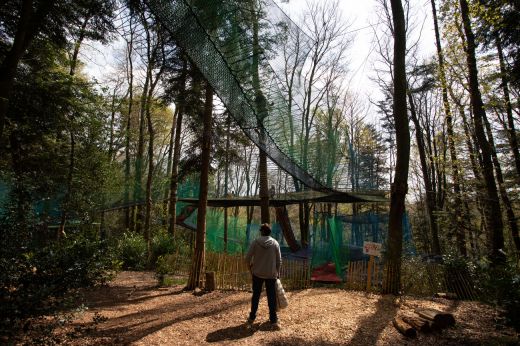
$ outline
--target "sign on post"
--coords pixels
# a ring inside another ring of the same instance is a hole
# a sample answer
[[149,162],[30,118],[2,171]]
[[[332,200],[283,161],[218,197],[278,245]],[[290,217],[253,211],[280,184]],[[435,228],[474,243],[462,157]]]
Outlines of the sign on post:
[[382,247],[382,243],[368,242],[365,241],[363,244],[363,253],[368,255],[370,256],[368,264],[367,273],[367,291],[371,291],[372,282],[372,278],[375,259],[374,257],[376,256],[380,256]]
[[370,256],[374,256],[379,257],[381,253],[382,248],[382,244],[381,243],[369,242],[365,241],[363,244],[363,253],[368,255]]

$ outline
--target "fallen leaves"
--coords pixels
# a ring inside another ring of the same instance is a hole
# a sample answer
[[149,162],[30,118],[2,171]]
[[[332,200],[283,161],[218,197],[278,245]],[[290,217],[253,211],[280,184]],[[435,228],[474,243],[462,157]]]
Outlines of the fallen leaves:
[[[491,307],[475,302],[463,302],[439,298],[431,299],[406,298],[403,303],[395,304],[394,297],[337,289],[318,288],[287,292],[290,307],[279,312],[282,329],[278,331],[269,330],[262,322],[269,320],[265,292],[262,296],[255,326],[251,331],[245,325],[250,306],[251,292],[216,291],[199,296],[182,291],[182,287],[158,288],[152,273],[140,272],[122,272],[108,286],[85,291],[85,303],[90,309],[79,315],[68,327],[55,331],[66,345],[105,345],[109,344],[154,345],[200,345],[205,344],[268,345],[395,345],[415,343],[423,345],[467,344],[472,343],[477,344],[499,340],[518,340],[513,331],[507,328],[496,330],[494,320],[496,313]],[[448,328],[439,333],[421,334],[413,341],[399,334],[392,325],[392,320],[401,312],[414,308],[429,308],[452,312],[458,322],[456,328]],[[30,343],[37,340],[37,336],[28,334],[21,343]]]

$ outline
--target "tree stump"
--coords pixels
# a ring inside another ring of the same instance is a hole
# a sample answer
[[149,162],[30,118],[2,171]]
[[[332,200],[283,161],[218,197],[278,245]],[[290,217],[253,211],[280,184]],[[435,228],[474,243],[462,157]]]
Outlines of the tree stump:
[[211,271],[212,272],[206,272],[205,275],[205,281],[206,279],[205,286],[205,290],[209,292],[215,291],[216,287],[215,272]]
[[393,320],[393,324],[396,329],[405,336],[413,338],[417,336],[417,331],[411,326],[407,323],[402,320],[401,317],[396,316]]

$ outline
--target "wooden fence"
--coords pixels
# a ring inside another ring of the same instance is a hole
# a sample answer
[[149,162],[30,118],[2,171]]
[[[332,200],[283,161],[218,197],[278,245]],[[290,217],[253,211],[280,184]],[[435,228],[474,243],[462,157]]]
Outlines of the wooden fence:
[[349,262],[345,275],[345,289],[367,291],[379,291],[383,277],[382,265],[375,259],[371,265],[369,261],[355,261]]
[[458,299],[477,300],[479,297],[478,291],[475,287],[474,279],[467,270],[450,268],[440,264],[417,262],[410,262],[404,261],[402,267],[401,278],[403,293],[412,295],[423,296],[432,296],[438,293],[454,293]]
[[296,290],[309,288],[311,285],[310,274],[309,261],[293,260],[288,260],[284,259],[282,264],[280,276],[285,290]]
[[[242,254],[236,255],[221,253],[207,252],[206,255],[204,272],[209,272],[211,271],[215,273],[215,284],[217,289],[222,290],[236,290],[247,291],[251,290],[251,275]],[[311,287],[310,276],[308,261],[286,260],[284,258],[281,270],[280,277],[285,290],[296,290]],[[190,272],[191,260],[191,256],[185,254],[177,253],[168,256],[166,260],[170,270],[169,275],[177,277],[188,277]],[[205,276],[201,285],[205,286]]]
[[242,255],[233,255],[222,253],[207,252],[206,255],[206,264],[204,271],[208,272],[211,271],[215,272],[215,284],[217,289],[222,290],[250,290],[251,281],[249,271]]
[[[433,296],[439,293],[452,293],[459,299],[463,299],[474,300],[478,299],[478,293],[476,289],[472,278],[467,271],[450,269],[441,264],[424,263],[417,261],[408,261],[404,260],[402,264],[401,271],[401,292],[406,295],[427,296]],[[389,274],[388,268],[384,268],[383,264],[376,260],[371,267],[368,261],[358,261],[350,262],[346,270],[345,281],[345,289],[377,292],[381,291],[384,276]]]
[[[478,298],[471,276],[467,272],[446,269],[445,265],[403,261],[401,272],[401,290],[403,294],[421,296],[432,296],[439,292],[455,293],[458,298],[473,300]],[[249,291],[251,287],[251,277],[243,255],[207,252],[204,271],[214,271],[216,288],[220,290],[232,290]],[[368,261],[351,261],[345,269],[345,289],[375,292],[380,292],[382,287],[383,279],[385,272],[383,264],[376,258],[372,263]],[[284,259],[280,275],[285,289],[289,291],[303,289],[311,287],[309,261],[289,260]],[[167,261],[171,270],[169,274],[178,277],[189,277],[191,262],[191,255],[177,253],[168,256]]]

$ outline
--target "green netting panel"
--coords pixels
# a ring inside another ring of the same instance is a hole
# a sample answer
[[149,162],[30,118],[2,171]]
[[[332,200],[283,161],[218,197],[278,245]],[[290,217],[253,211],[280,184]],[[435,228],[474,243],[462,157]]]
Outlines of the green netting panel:
[[271,226],[272,231],[271,236],[279,242],[280,247],[284,247],[286,245],[285,242],[285,241],[281,227],[278,223],[272,223]]
[[[363,214],[339,216],[349,231],[348,237],[350,245],[350,249],[356,251],[351,251],[351,259],[359,260],[365,257],[361,251],[364,241],[383,243],[383,252],[386,247],[388,228],[388,214],[364,213]],[[415,248],[413,243],[412,232],[407,213],[403,214],[403,248],[405,254],[415,254]]]
[[[244,217],[237,217],[228,214],[227,241],[227,253],[242,253],[247,251],[251,243],[260,235],[259,230],[260,225],[256,223],[247,224],[247,219]],[[216,208],[209,208],[206,215],[206,248],[208,251],[221,252],[225,252],[224,231],[224,213],[222,209]],[[185,224],[194,229],[197,227],[197,210],[194,210],[184,221]]]
[[178,198],[199,198],[200,182],[198,177],[191,177],[180,183],[177,190],[177,194]]
[[388,224],[388,214],[362,213],[364,214],[340,216],[340,217],[343,222],[348,225],[351,230],[350,235],[350,245],[358,247],[362,247],[364,241],[368,241],[381,243],[385,242]]
[[[344,278],[344,270],[350,261],[355,261],[366,260],[368,256],[363,254],[362,246],[364,241],[383,243],[383,252],[386,247],[386,243],[388,226],[388,214],[365,213],[365,214],[330,217],[325,218],[323,215],[315,216],[312,231],[312,251],[311,268],[316,268],[328,263],[334,263],[337,276]],[[404,253],[412,255],[415,254],[415,248],[413,244],[411,229],[406,213],[403,218],[403,243]]]
[[332,253],[332,257],[335,264],[336,274],[343,279],[345,272],[344,267],[345,269],[347,265],[349,260],[349,248],[343,242],[343,233],[344,229],[343,226],[342,221],[336,218],[332,217],[327,220],[331,237],[330,246]]
[[[276,71],[284,68],[279,63],[284,59],[280,54],[287,45],[288,40],[299,36],[302,57],[312,44],[272,1],[265,0],[261,1],[261,9],[252,11],[246,3],[231,1],[195,1],[173,0],[156,0],[148,2],[149,7],[169,31],[214,89],[237,123],[256,145],[266,152],[275,163],[308,186],[316,190],[331,191],[323,183],[309,172],[317,172],[319,163],[302,156],[300,151],[293,149],[298,147],[298,143],[287,139],[287,132],[291,128],[296,131],[302,131],[296,127],[302,122],[297,118],[302,116],[295,103],[290,106],[281,90]],[[251,26],[251,13],[260,14],[259,35],[262,39],[260,49],[254,49]],[[259,104],[258,99],[259,91],[255,88],[252,68],[256,58],[259,62],[259,76],[262,96],[267,101],[263,103],[263,108],[267,108],[267,115]],[[312,128],[312,133],[318,132]]]
[[[45,217],[47,222],[50,220],[53,222],[57,222],[61,216],[61,208],[65,192],[59,191],[50,196],[46,194],[34,194],[30,196],[35,200],[33,200],[30,211],[32,217]],[[0,178],[0,217],[7,213],[12,192],[10,184]],[[78,217],[78,213],[69,213],[69,218],[74,218]]]
[[312,251],[311,268],[314,268],[329,262],[334,262],[333,251],[331,247],[330,234],[324,218],[314,217],[314,223],[312,229]]
[[228,214],[227,237],[227,251],[224,239],[224,233],[225,229],[224,224],[224,214],[222,210],[216,209],[210,209],[207,214],[206,221],[206,250],[217,252],[240,253],[247,251],[246,236],[245,232],[247,224],[245,218],[239,218],[229,215]]
[[408,212],[403,215],[403,249],[405,254],[410,255],[416,255],[416,249],[413,240],[412,233],[412,229],[409,220]]
[[[363,148],[354,149],[351,142],[346,153],[340,142],[341,138],[350,137],[334,125],[332,119],[309,121],[303,112],[307,98],[306,70],[314,56],[310,53],[315,46],[314,38],[308,36],[283,12],[274,0],[150,0],[146,2],[151,10],[209,82],[236,122],[250,139],[268,155],[277,165],[314,190],[328,191],[342,183],[342,188],[354,190],[378,188],[378,179],[374,174],[374,157],[363,155]],[[320,82],[311,87],[313,95],[321,94],[323,86]],[[290,91],[287,83],[287,79],[291,80]]]

